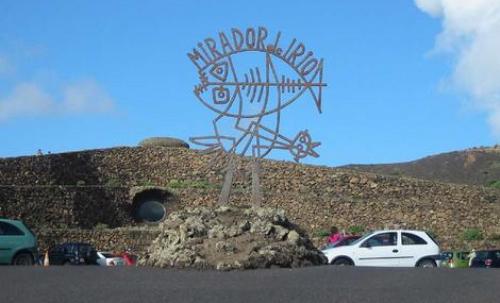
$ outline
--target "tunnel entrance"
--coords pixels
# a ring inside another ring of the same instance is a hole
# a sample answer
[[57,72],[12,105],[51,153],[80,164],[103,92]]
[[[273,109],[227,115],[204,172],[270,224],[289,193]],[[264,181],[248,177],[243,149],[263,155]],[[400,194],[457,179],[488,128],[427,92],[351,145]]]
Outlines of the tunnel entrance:
[[135,195],[133,199],[133,203],[132,216],[135,221],[141,223],[158,223],[164,220],[167,215],[167,210],[166,205],[170,197],[170,193],[165,190],[160,189],[156,188],[152,188],[143,190]]

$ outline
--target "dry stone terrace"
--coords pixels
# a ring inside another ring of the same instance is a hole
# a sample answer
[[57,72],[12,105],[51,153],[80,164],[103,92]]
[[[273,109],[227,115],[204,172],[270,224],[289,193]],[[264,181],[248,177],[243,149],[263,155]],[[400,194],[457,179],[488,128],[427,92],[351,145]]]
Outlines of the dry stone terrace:
[[[0,159],[0,215],[23,218],[35,231],[57,229],[61,239],[89,237],[89,231],[76,232],[75,230],[89,230],[101,225],[126,228],[136,225],[133,215],[135,195],[142,190],[158,187],[163,191],[168,212],[181,209],[187,206],[214,206],[223,180],[223,162],[215,162],[212,155],[203,155],[194,150],[181,148],[145,147],[121,147],[116,148],[24,157]],[[490,239],[474,242],[464,242],[460,237],[466,229],[477,228],[483,231],[485,238],[500,238],[500,191],[485,187],[447,184],[414,179],[385,176],[334,168],[304,165],[287,162],[265,160],[262,164],[263,171],[262,182],[266,206],[284,209],[288,218],[299,225],[312,236],[332,225],[346,230],[353,225],[371,229],[390,227],[415,228],[432,231],[439,239],[444,249],[492,246],[500,246],[497,241]],[[250,177],[242,172],[236,179],[230,204],[241,205],[250,203]],[[95,243],[104,248],[113,248],[105,236]],[[244,169],[248,164],[248,159],[239,158],[237,167]],[[60,233],[69,227],[66,236]]]

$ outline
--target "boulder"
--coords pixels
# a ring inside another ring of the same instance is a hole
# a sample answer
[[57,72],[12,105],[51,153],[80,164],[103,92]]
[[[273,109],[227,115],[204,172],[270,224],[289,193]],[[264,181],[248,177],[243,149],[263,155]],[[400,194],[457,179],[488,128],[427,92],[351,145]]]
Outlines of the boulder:
[[214,269],[223,271],[232,270],[279,267],[297,267],[327,264],[327,259],[319,250],[315,248],[307,236],[298,230],[295,225],[288,221],[283,210],[270,208],[221,206],[217,208],[200,207],[194,208],[187,208],[170,214],[168,218],[159,225],[160,233],[148,250],[147,257],[141,260],[140,265],[168,268]]

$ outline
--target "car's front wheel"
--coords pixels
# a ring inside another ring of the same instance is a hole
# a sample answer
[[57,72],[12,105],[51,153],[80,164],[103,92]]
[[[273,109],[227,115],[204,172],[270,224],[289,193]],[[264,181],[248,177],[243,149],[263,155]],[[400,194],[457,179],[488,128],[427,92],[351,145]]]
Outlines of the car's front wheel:
[[434,260],[428,259],[423,259],[425,260],[421,260],[417,265],[417,267],[424,268],[433,268],[437,267],[437,266]]
[[12,263],[13,265],[26,266],[30,266],[34,265],[34,260],[33,256],[29,253],[18,253],[14,258]]
[[338,258],[332,262],[333,265],[340,266],[350,266],[354,265],[352,261],[346,258]]

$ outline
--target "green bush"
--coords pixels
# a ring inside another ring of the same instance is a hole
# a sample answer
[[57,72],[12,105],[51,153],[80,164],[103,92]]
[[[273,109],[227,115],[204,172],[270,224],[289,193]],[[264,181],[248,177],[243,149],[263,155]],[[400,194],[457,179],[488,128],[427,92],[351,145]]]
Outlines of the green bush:
[[218,188],[218,186],[217,185],[204,180],[193,180],[195,181],[187,180],[183,180],[171,179],[167,186],[167,187],[176,189],[177,188],[190,188],[205,189]]
[[198,188],[207,189],[214,188],[217,186],[214,184],[207,182],[209,181],[200,180],[196,180],[198,181],[194,181],[190,182],[190,186],[188,186],[194,188]]
[[319,230],[314,233],[315,238],[316,237],[328,237],[330,234],[331,233],[327,230]]
[[95,230],[100,230],[107,229],[110,227],[107,224],[103,223],[97,223],[94,227]]
[[154,182],[148,179],[143,179],[138,182],[138,185],[143,186],[155,186]]
[[116,177],[110,177],[105,184],[105,186],[110,187],[118,187],[122,186],[121,180]]
[[348,231],[349,234],[360,234],[364,233],[365,229],[363,226],[355,225],[354,226],[350,226],[347,231]]
[[481,240],[483,239],[483,235],[481,230],[476,228],[465,229],[462,236],[464,240],[469,241],[477,240]]
[[171,179],[167,186],[171,188],[182,188],[184,187],[184,183],[181,181],[176,179],[172,179],[172,181]]
[[500,189],[500,180],[492,180],[494,181],[490,181],[488,184],[488,187],[497,188],[495,189]]

